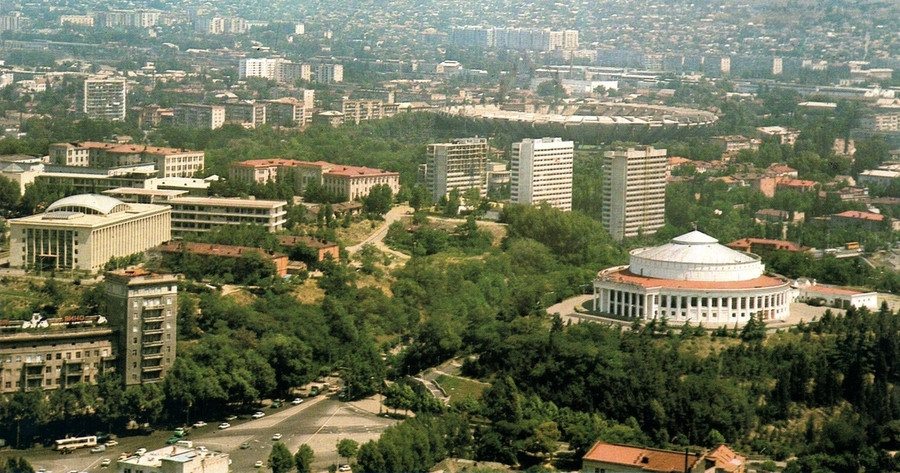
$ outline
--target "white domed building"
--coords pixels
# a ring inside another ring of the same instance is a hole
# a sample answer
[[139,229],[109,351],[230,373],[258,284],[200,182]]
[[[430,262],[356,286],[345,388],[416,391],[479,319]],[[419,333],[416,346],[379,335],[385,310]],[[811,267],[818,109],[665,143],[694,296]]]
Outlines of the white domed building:
[[630,252],[630,265],[608,268],[600,272],[594,282],[593,310],[598,313],[647,320],[666,318],[671,321],[692,323],[742,325],[757,313],[764,320],[783,320],[789,316],[789,305],[792,301],[792,281],[783,277],[764,274],[764,266],[758,256],[734,250],[718,243],[717,239],[696,230],[675,238],[669,243],[656,247],[635,249]]

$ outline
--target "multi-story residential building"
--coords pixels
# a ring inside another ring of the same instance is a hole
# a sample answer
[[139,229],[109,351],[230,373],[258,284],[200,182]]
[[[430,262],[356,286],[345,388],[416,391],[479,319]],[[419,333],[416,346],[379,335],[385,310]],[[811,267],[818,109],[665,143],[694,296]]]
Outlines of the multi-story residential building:
[[105,282],[107,301],[107,316],[117,329],[116,344],[119,349],[118,370],[127,386],[161,381],[174,363],[176,354],[177,322],[177,276],[168,274],[157,274],[142,270],[129,269],[107,272]]
[[488,144],[486,138],[467,138],[455,139],[448,143],[436,143],[428,145],[424,172],[419,172],[426,177],[423,184],[431,191],[434,202],[447,195],[451,190],[456,189],[461,193],[469,189],[477,189],[480,196],[485,197],[487,191],[486,176],[488,157]]
[[122,257],[142,252],[171,238],[171,209],[165,206],[146,204],[126,204],[110,196],[83,194],[63,198],[49,205],[44,213],[10,220],[10,265],[14,267],[50,270],[84,270],[92,272],[99,270],[113,257]]
[[244,58],[239,60],[239,78],[243,79],[249,77],[260,77],[272,80],[275,80],[276,70],[280,62],[285,60],[282,58]]
[[87,118],[98,120],[120,121],[125,119],[126,113],[126,98],[127,90],[125,78],[92,78],[85,80],[83,87],[83,96],[82,111]]
[[90,15],[61,15],[59,19],[59,24],[62,26],[68,25],[94,27],[94,17]]
[[258,103],[246,101],[240,102],[231,102],[223,104],[225,111],[225,122],[242,125],[249,128],[253,128],[266,123],[266,105],[262,103]]
[[275,75],[274,80],[281,83],[291,84],[299,80],[310,81],[312,78],[312,66],[309,64],[301,63],[297,63],[289,61],[281,61],[275,71]]
[[172,237],[180,238],[188,234],[205,233],[224,226],[255,225],[262,226],[270,233],[275,233],[284,229],[286,221],[286,210],[287,202],[281,201],[229,198],[201,197],[177,197],[164,202],[171,207],[171,219]]
[[225,122],[225,110],[224,106],[195,104],[177,104],[174,108],[174,123],[178,126],[183,126],[207,129],[216,129],[222,126]]
[[55,165],[111,168],[151,163],[155,165],[159,177],[191,177],[197,172],[204,168],[205,155],[203,151],[148,146],[144,145],[107,143],[96,142],[51,143],[48,153],[51,163]]
[[665,222],[666,150],[647,147],[622,149],[606,152],[603,159],[602,224],[612,237],[617,240],[642,234],[647,235],[655,233]]
[[545,138],[541,139],[526,139],[512,145],[510,189],[510,203],[534,205],[545,202],[557,209],[568,211],[572,209],[572,182],[574,147],[574,141],[564,141],[560,138]]
[[27,389],[37,389],[50,390],[68,387],[81,382],[96,384],[98,375],[115,367],[116,350],[113,344],[114,329],[103,316],[71,316],[47,319],[36,314],[30,321],[0,320],[0,367],[0,394],[8,394]]
[[161,16],[162,11],[154,10],[108,10],[94,13],[94,24],[108,28],[123,27],[128,27],[149,28],[157,25]]
[[214,16],[195,19],[193,23],[194,30],[201,33],[210,34],[245,34],[248,28],[248,23],[246,19],[238,17],[228,17]]
[[352,122],[358,124],[362,121],[383,119],[384,118],[396,115],[399,107],[397,104],[387,103],[387,104],[380,100],[350,100],[345,97],[342,103],[342,112],[344,115],[344,122]]
[[860,128],[869,131],[884,132],[889,131],[891,132],[900,131],[900,114],[894,113],[889,114],[876,114],[865,116],[860,118]]
[[264,183],[274,181],[280,177],[293,183],[295,193],[302,194],[311,182],[322,186],[331,193],[341,196],[348,201],[367,196],[374,185],[388,185],[394,195],[399,191],[399,173],[385,170],[363,167],[338,165],[321,161],[309,162],[281,159],[264,159],[238,162],[231,165],[229,172],[231,179],[248,183]]
[[315,78],[316,82],[326,84],[343,82],[343,66],[339,64],[317,64],[315,72]]
[[578,48],[578,38],[579,34],[577,30],[569,30],[559,31],[546,28],[499,28],[480,26],[463,26],[451,28],[449,39],[451,43],[475,47],[544,51],[551,51],[560,49],[573,50]]
[[265,105],[267,123],[279,125],[290,123],[298,125],[303,125],[309,122],[311,119],[310,109],[306,107],[304,102],[292,97],[285,97],[280,99],[260,101]]

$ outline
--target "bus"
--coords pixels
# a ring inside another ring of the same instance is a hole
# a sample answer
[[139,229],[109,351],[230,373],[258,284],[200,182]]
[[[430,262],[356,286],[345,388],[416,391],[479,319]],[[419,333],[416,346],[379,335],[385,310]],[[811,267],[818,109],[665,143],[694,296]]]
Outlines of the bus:
[[69,451],[85,447],[93,447],[98,444],[96,436],[86,436],[84,437],[74,437],[56,440],[55,443],[55,450],[62,451]]

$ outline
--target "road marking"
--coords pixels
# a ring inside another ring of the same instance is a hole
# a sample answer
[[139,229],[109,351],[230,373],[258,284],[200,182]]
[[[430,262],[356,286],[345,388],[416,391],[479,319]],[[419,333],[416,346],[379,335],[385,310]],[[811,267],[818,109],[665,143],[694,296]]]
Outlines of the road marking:
[[324,423],[312,434],[309,437],[306,441],[307,444],[320,432],[327,426],[329,421],[338,413],[342,406],[338,404],[334,411]]

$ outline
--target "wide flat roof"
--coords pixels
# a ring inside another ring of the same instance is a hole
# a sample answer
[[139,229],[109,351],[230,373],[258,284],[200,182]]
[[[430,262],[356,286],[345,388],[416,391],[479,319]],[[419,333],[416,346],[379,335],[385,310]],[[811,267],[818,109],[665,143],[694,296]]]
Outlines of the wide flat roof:
[[259,200],[244,199],[238,198],[204,197],[176,197],[167,202],[174,205],[195,205],[210,206],[233,207],[262,208],[273,208],[287,205],[287,201]]
[[85,214],[78,212],[64,216],[67,218],[52,218],[57,212],[48,212],[9,220],[11,225],[21,225],[46,227],[81,228],[89,227],[94,228],[106,226],[124,222],[138,217],[171,211],[170,207],[164,205],[146,204],[128,204],[129,210],[104,215],[100,214]]

